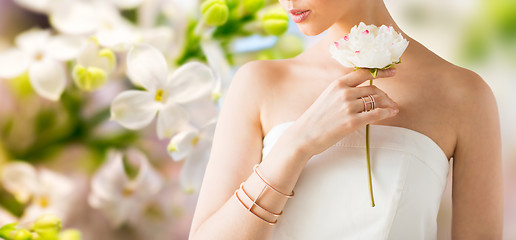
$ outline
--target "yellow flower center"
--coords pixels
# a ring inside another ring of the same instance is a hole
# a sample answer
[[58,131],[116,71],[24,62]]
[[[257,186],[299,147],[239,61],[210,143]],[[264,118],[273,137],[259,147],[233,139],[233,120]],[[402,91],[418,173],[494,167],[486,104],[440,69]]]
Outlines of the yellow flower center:
[[159,89],[157,91],[156,90],[155,101],[162,102],[164,97],[165,92],[161,89]]
[[43,53],[40,52],[35,55],[35,60],[37,61],[41,61],[42,60],[44,56]]
[[193,138],[191,142],[193,146],[194,145],[195,146],[199,140],[200,139],[199,136],[195,136],[197,137]]
[[175,144],[171,142],[168,146],[167,148],[169,152],[172,152],[177,151],[177,148]]
[[50,201],[47,196],[43,196],[38,199],[38,204],[43,208],[45,208],[49,206],[50,205]]
[[129,187],[125,187],[122,192],[122,195],[125,197],[131,197],[129,196],[133,195],[134,191],[133,189]]

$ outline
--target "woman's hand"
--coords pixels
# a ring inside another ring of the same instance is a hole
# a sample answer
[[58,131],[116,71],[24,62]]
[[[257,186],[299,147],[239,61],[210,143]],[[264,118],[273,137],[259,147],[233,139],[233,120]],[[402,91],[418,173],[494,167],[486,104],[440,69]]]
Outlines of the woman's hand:
[[[370,72],[366,69],[359,69],[333,81],[329,85],[314,102],[287,131],[294,131],[292,135],[303,153],[309,154],[312,156],[320,153],[333,145],[347,135],[359,128],[376,121],[391,117],[396,115],[398,111],[398,105],[384,92],[375,86],[357,86],[372,78]],[[375,102],[375,109],[364,113],[364,103],[361,98],[369,95],[373,95]],[[377,78],[393,77],[395,73],[395,69],[379,70]]]

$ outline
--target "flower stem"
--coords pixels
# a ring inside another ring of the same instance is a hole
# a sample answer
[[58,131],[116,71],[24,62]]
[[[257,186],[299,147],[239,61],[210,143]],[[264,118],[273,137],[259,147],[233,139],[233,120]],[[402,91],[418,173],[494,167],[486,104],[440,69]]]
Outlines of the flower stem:
[[[366,127],[366,155],[367,161],[368,175],[369,185],[371,200],[372,207],[375,207],[375,204],[373,194],[372,184],[371,169],[370,159],[369,140],[369,124],[367,124]],[[370,83],[371,86],[373,84],[373,80],[371,78]]]

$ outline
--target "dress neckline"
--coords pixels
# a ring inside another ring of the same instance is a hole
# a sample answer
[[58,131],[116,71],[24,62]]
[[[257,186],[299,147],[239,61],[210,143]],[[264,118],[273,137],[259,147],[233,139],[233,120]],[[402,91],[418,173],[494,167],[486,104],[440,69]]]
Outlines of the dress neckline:
[[[403,127],[386,125],[370,125],[370,128],[379,128],[394,129],[405,132],[410,133],[413,135],[418,136],[431,144],[438,149],[441,155],[449,162],[449,160],[445,152],[433,139],[426,135],[418,131],[411,129]],[[271,137],[271,133],[272,133],[281,127],[285,125],[288,125],[293,123],[296,121],[288,121],[280,123],[279,123],[273,126],[269,131],[264,137],[262,141],[262,142],[266,142]]]

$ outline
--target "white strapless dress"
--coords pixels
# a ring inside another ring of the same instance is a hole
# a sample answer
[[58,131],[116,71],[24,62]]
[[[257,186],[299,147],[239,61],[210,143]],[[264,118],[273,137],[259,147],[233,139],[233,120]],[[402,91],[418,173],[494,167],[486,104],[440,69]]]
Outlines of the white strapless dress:
[[[273,230],[272,240],[321,240],[346,239],[379,240],[383,239],[406,240],[436,239],[437,227],[436,220],[449,169],[449,162],[443,150],[429,137],[419,132],[407,128],[379,125],[370,125],[370,147],[373,188],[376,207],[371,207],[367,170],[365,142],[365,127],[359,129],[345,137],[323,152],[312,157],[306,165],[294,189],[296,195],[287,201],[284,210]],[[263,139],[262,160],[268,154],[280,136],[294,121],[276,124]]]

